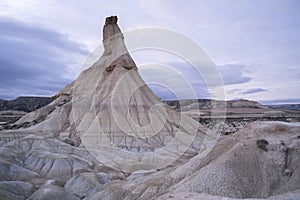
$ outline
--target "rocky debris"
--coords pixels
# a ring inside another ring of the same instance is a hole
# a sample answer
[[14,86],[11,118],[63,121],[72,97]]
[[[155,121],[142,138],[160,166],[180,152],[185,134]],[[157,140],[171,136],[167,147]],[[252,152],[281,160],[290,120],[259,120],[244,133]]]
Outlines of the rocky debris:
[[19,111],[30,112],[42,107],[48,104],[54,100],[50,97],[19,97],[13,100],[4,100],[0,99],[0,111],[7,110],[12,110]]
[[[222,127],[219,127],[222,129],[220,130],[223,135],[229,135],[234,133],[246,127],[250,124],[258,120],[259,119],[251,120],[244,120],[244,121],[240,119],[231,120],[225,119],[225,122],[224,122]],[[199,122],[206,127],[211,129],[213,127],[212,123],[213,124],[211,119],[204,119],[206,120],[200,119]]]

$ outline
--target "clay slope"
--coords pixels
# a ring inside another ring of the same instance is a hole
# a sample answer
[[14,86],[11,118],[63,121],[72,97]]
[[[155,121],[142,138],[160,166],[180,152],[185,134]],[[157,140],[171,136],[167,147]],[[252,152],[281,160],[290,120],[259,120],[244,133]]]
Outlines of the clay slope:
[[74,147],[59,140],[52,135],[42,135],[32,134],[0,145],[0,199],[4,200],[35,199],[79,199],[103,190],[105,184],[114,180],[121,180],[126,177],[123,173],[110,168],[104,165],[94,158],[89,151],[83,148]]
[[300,195],[300,153],[300,137],[299,135],[300,125],[281,122],[256,122],[235,134],[219,142],[207,156],[203,158],[199,155],[192,158],[182,165],[178,165],[172,168],[157,172],[140,173],[138,177],[128,177],[126,181],[113,184],[107,189],[94,195],[91,199],[220,199],[243,198],[292,199],[299,199]]

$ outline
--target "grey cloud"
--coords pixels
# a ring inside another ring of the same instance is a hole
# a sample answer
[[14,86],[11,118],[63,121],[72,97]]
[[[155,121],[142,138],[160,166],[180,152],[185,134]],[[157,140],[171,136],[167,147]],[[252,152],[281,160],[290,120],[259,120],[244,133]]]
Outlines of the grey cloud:
[[48,48],[57,48],[71,51],[72,52],[77,51],[83,54],[90,53],[83,44],[76,43],[67,38],[69,37],[63,34],[43,27],[39,27],[23,23],[23,22],[10,19],[4,19],[0,19],[1,35],[8,39],[19,40],[20,42],[33,41],[43,46],[49,45]]
[[72,80],[69,78],[64,78],[70,73],[71,67],[69,66],[76,66],[80,67],[79,61],[90,52],[82,44],[69,40],[67,36],[55,31],[40,27],[25,24],[19,21],[0,18],[0,93],[0,98],[11,99],[21,95],[52,95]]
[[221,75],[224,85],[229,85],[245,83],[251,81],[252,77],[250,75],[251,70],[247,65],[239,64],[224,64],[222,65],[217,65],[217,69]]
[[[205,79],[204,75],[199,72],[191,65],[185,62],[168,62],[159,67],[150,68],[146,70],[140,70],[142,76],[146,82],[150,82],[154,79],[158,83],[160,78],[164,82],[168,81],[169,88],[175,88],[176,92],[183,94],[180,96],[185,96],[184,88],[180,88],[180,82],[179,84],[177,79],[174,80],[174,76],[170,74],[163,73],[163,65],[167,66],[171,69],[175,71],[187,82],[191,85],[193,90],[198,98],[210,98],[209,89]],[[250,75],[252,70],[249,66],[237,63],[233,64],[229,64],[217,65],[216,68],[219,73],[215,75],[217,76],[221,75],[224,85],[229,85],[245,83],[249,82],[252,78]],[[156,87],[152,87],[153,91],[160,97],[164,99],[174,98],[174,96],[164,89],[158,86],[154,86]],[[236,90],[228,92],[235,93],[237,92],[241,94],[243,93],[240,89],[236,89]],[[192,98],[192,97],[186,94],[186,98]],[[253,93],[256,91],[248,91]]]
[[[219,73],[220,74],[215,74],[221,76],[224,85],[228,85],[239,84],[248,82],[252,80],[251,73],[252,70],[251,67],[243,64],[235,63],[229,63],[231,64],[216,65],[216,68]],[[185,76],[187,80],[189,80],[192,84],[196,84],[199,86],[203,87],[207,87],[207,85],[205,81],[205,77],[200,73],[191,65],[185,62],[170,62],[166,64],[178,71]]]
[[242,92],[241,91],[243,90],[239,89],[234,89],[227,91],[227,94],[232,94],[237,93],[241,94]]
[[[153,82],[158,84],[154,85],[149,85],[154,92],[157,96],[163,99],[175,99],[180,98],[178,99],[205,98],[211,98],[208,87],[201,73],[200,73],[192,66],[187,63],[181,62],[168,62],[158,66],[151,67],[146,69],[142,67],[139,71],[141,75],[147,84]],[[169,93],[171,89],[175,93]],[[167,91],[164,87],[168,87],[168,91]]]
[[253,88],[248,90],[247,89],[244,93],[243,91],[243,95],[256,93],[260,92],[264,92],[268,90],[261,88]]

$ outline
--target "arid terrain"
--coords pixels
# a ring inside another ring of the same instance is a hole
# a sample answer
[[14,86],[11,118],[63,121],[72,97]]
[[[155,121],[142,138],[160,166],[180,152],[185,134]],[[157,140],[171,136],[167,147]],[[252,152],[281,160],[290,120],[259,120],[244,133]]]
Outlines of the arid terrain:
[[52,199],[94,200],[133,199],[281,199],[300,199],[300,111],[271,108],[254,101],[243,100],[229,101],[199,100],[161,101],[145,83],[139,74],[138,68],[128,52],[115,15],[106,19],[103,29],[103,38],[104,52],[100,59],[80,74],[77,79],[66,86],[55,95],[48,104],[22,102],[19,107],[30,109],[21,111],[12,107],[8,110],[1,111],[0,148],[0,199],[29,199],[33,200]]
[[[230,101],[221,103],[222,105],[226,104],[226,114],[222,113],[214,113],[213,117],[211,113],[212,107],[211,102],[219,102],[214,100],[204,99],[200,99],[196,100],[175,100],[163,101],[173,109],[179,112],[185,113],[201,123],[202,124],[207,127],[211,127],[211,118],[218,119],[218,118],[225,119],[225,123],[222,127],[222,134],[227,135],[234,133],[249,124],[256,121],[272,121],[295,122],[300,122],[300,115],[299,104],[267,105],[263,105],[255,101],[239,100]],[[13,129],[18,127],[14,126],[14,123],[27,113],[43,107],[53,101],[53,98],[49,97],[21,97],[14,100],[8,101],[9,103],[0,105],[0,129]]]

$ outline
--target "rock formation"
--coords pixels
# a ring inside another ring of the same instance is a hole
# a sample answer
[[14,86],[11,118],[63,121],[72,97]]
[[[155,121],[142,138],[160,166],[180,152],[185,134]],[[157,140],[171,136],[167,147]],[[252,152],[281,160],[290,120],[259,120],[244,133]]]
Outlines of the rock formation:
[[[48,105],[34,112],[29,113],[16,122],[15,126],[20,127],[24,125],[31,127],[14,132],[29,133],[33,132],[54,133],[63,141],[76,146],[82,145],[89,149],[93,149],[94,156],[108,165],[129,172],[144,169],[157,169],[170,164],[183,154],[187,156],[195,155],[199,151],[206,133],[206,129],[193,119],[179,113],[160,101],[143,80],[139,74],[135,63],[129,54],[125,44],[123,35],[118,25],[116,16],[107,17],[103,30],[103,40],[104,52],[100,59],[89,68],[82,72],[76,80],[68,85],[57,94],[54,101]],[[125,160],[130,161],[124,165]]]
[[[80,74],[78,78],[60,91],[49,105],[27,114],[14,124],[20,129],[10,130],[1,130],[0,135],[0,199],[88,199],[169,199],[182,196],[217,200],[220,196],[246,198],[261,198],[276,195],[270,198],[289,196],[296,199],[299,195],[300,186],[300,147],[299,124],[271,122],[257,122],[229,137],[221,140],[207,155],[203,154],[208,146],[203,147],[204,141],[216,142],[216,138],[208,137],[211,131],[206,129],[193,119],[174,110],[160,101],[144,82],[138,73],[138,69],[128,52],[124,42],[124,38],[117,24],[117,17],[113,16],[106,19],[103,31],[103,39],[104,52],[98,61]],[[263,149],[257,144],[265,140]]]

